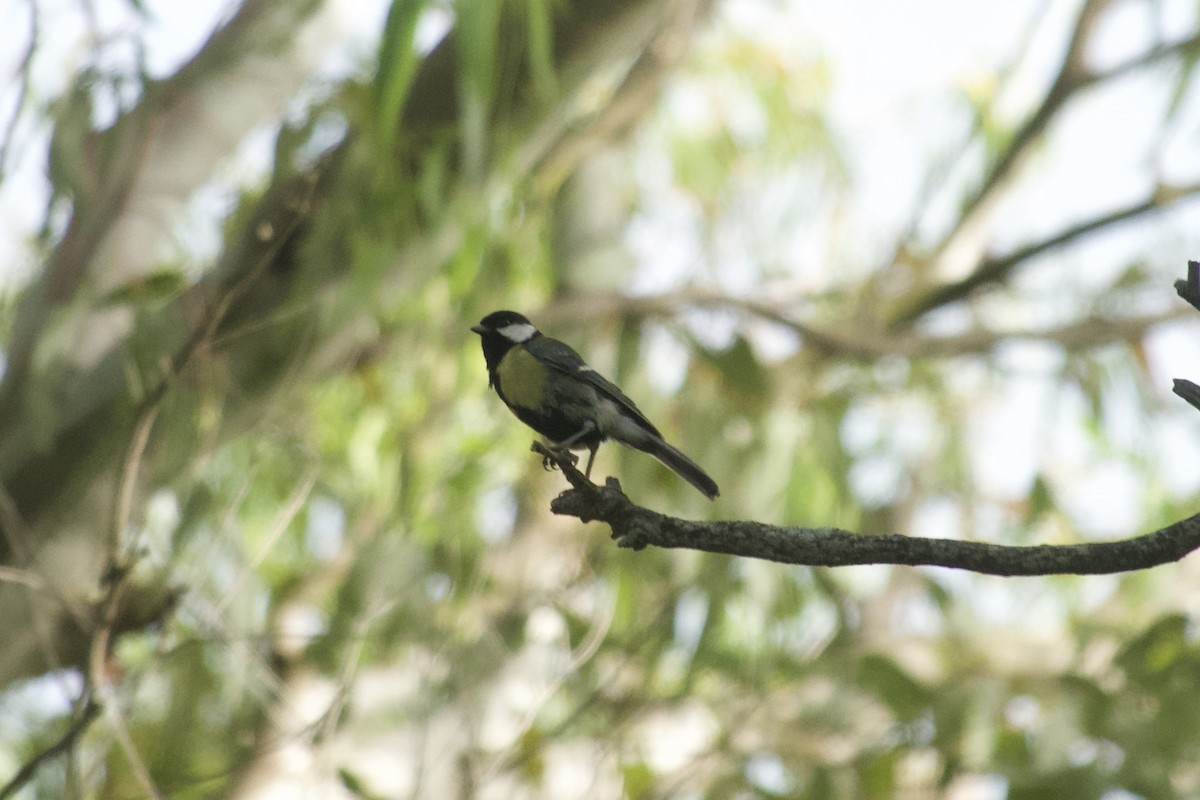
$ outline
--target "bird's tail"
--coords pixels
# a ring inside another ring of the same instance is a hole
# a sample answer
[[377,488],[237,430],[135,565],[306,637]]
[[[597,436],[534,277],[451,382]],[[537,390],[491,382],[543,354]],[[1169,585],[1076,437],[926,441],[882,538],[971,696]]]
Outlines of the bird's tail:
[[641,437],[635,442],[627,442],[632,446],[653,456],[692,485],[711,500],[719,496],[719,489],[715,481],[698,465],[680,451],[662,439],[654,436]]

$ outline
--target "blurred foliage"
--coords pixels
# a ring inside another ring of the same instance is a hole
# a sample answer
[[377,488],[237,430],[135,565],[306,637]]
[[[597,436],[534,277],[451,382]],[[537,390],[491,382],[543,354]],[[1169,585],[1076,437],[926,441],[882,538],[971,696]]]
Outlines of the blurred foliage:
[[[649,458],[609,445],[601,450],[596,475],[617,475],[636,502],[672,514],[1023,542],[1097,539],[1067,500],[1091,460],[1112,465],[1136,481],[1138,530],[1183,516],[1197,489],[1170,490],[1150,439],[1161,400],[1142,387],[1141,337],[1103,349],[1047,343],[1053,366],[1039,371],[1034,467],[1017,491],[997,487],[980,466],[980,416],[1002,412],[1034,365],[997,344],[943,359],[887,349],[903,337],[881,327],[890,263],[867,264],[853,245],[814,270],[791,268],[797,228],[812,232],[820,209],[835,240],[857,186],[828,110],[832,68],[816,49],[772,47],[717,12],[642,127],[612,146],[636,185],[620,227],[649,219],[654,248],[637,253],[638,277],[659,295],[572,295],[562,263],[588,254],[553,249],[567,220],[555,198],[510,165],[517,75],[538,108],[558,98],[553,25],[564,1],[428,3],[394,0],[369,82],[353,78],[280,130],[271,185],[304,171],[330,118],[349,131],[342,175],[298,256],[311,275],[273,316],[221,334],[266,341],[244,380],[216,361],[169,392],[165,461],[178,464],[138,512],[147,549],[185,594],[167,625],[123,637],[115,661],[121,722],[164,797],[252,796],[264,771],[300,795],[333,797],[1090,798],[1170,798],[1200,795],[1200,646],[1194,625],[1196,570],[1189,562],[1139,575],[1020,582],[883,566],[823,572],[692,552],[619,551],[600,527],[552,517],[547,502],[565,484],[527,451],[531,437],[492,395],[470,325],[493,308],[520,308],[620,382],[665,432],[716,477],[723,493],[713,506]],[[123,798],[143,795],[112,718],[102,718],[68,757],[41,768],[25,796]],[[412,130],[400,122],[421,58],[413,37],[430,9],[453,16],[460,59],[458,129]],[[0,780],[59,735],[78,676],[68,670],[13,688],[0,701]],[[1184,259],[1159,251],[1067,303],[1079,316],[1152,287],[1164,291]],[[834,352],[753,309],[754,300],[833,333],[873,335],[877,352]],[[990,117],[992,98],[960,98],[960,115],[981,121],[972,139],[991,158],[1012,133]],[[249,187],[226,222],[232,241],[266,191]],[[70,159],[52,150],[56,191],[77,192]],[[60,136],[74,137],[83,100],[70,95]],[[170,282],[124,300],[157,303]],[[240,393],[264,398],[229,417]],[[1056,446],[1084,455],[1064,465]],[[1192,421],[1169,429],[1197,439]],[[994,302],[1019,307],[1019,289]]]

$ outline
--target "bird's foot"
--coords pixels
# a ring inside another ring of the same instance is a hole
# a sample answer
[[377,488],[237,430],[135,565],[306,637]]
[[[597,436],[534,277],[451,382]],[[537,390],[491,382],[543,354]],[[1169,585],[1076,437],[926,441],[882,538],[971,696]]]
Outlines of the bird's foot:
[[553,471],[558,469],[558,464],[556,460],[568,461],[573,468],[578,464],[579,457],[568,450],[550,447],[544,450],[542,459],[543,463],[543,468],[547,471]]

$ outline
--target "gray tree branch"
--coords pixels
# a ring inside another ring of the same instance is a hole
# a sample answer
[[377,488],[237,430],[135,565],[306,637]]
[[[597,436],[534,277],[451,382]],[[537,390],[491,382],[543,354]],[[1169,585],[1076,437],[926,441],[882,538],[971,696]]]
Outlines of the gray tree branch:
[[1061,574],[1108,574],[1141,570],[1177,561],[1200,547],[1200,513],[1162,529],[1125,540],[1081,544],[1018,546],[898,535],[866,535],[835,528],[783,527],[754,521],[726,520],[702,522],[674,518],[634,504],[622,491],[617,480],[610,477],[604,486],[593,485],[562,455],[535,442],[534,450],[553,461],[573,486],[551,502],[551,510],[557,514],[578,517],[582,522],[598,521],[609,525],[619,546],[639,550],[651,545],[663,548],[695,550],[799,565],[831,567],[874,564],[947,567],[1000,576],[1035,576]]

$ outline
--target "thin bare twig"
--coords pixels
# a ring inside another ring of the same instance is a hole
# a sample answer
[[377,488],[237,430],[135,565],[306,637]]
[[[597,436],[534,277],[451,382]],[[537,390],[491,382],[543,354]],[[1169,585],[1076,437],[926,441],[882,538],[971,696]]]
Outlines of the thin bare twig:
[[157,403],[143,409],[126,450],[115,491],[113,516],[110,523],[109,542],[108,591],[102,607],[99,626],[94,633],[89,651],[88,680],[93,689],[98,691],[106,685],[105,668],[120,607],[126,586],[126,578],[133,556],[133,544],[124,537],[128,526],[132,499],[150,431],[157,414]]
[[129,732],[124,713],[112,693],[106,690],[105,694],[109,695],[104,705],[105,716],[111,727],[136,780],[145,794],[154,800],[163,800],[163,796],[155,784],[147,766]]
[[8,544],[17,563],[27,564],[31,556],[29,530],[18,506],[6,486],[0,483],[0,529],[3,533],[5,540]]
[[1001,282],[1018,267],[1035,257],[1117,224],[1127,222],[1155,211],[1167,208],[1181,200],[1192,198],[1200,192],[1200,183],[1186,186],[1159,190],[1146,199],[1122,208],[1118,208],[1065,229],[1045,239],[1028,244],[1002,256],[985,258],[970,275],[960,280],[937,287],[902,310],[888,325],[894,329],[907,326],[916,319],[935,309],[963,299],[982,286]]
[[1135,57],[1107,69],[1089,72],[1082,82],[1087,86],[1107,82],[1146,67],[1151,66],[1179,55],[1191,55],[1200,49],[1200,35],[1193,35],[1183,39],[1158,45]]
[[281,506],[265,536],[254,554],[246,564],[246,569],[239,576],[238,580],[223,596],[214,609],[218,615],[224,612],[241,592],[253,571],[257,570],[278,541],[288,529],[303,508],[310,496],[319,476],[319,471],[313,466]]
[[[1195,309],[1200,311],[1200,262],[1189,259],[1186,279],[1177,281],[1174,286],[1179,296]],[[1194,407],[1200,410],[1200,386],[1191,381],[1183,379],[1175,379],[1173,383],[1173,392]]]
[[7,582],[19,584],[37,590],[44,590],[46,587],[45,582],[41,576],[23,569],[0,566],[0,582]]
[[1200,312],[1200,262],[1192,260],[1188,262],[1188,274],[1186,279],[1176,281],[1174,286],[1179,296]]
[[0,790],[0,800],[7,800],[12,797],[31,780],[42,765],[72,749],[79,738],[96,718],[101,710],[99,704],[89,697],[82,705],[74,720],[57,740],[26,761],[12,778]]
[[623,316],[639,318],[675,316],[681,309],[702,308],[742,313],[787,328],[816,350],[827,355],[847,358],[870,359],[888,356],[939,358],[987,353],[1003,343],[1015,340],[1046,342],[1070,349],[1088,349],[1113,343],[1138,341],[1151,327],[1185,317],[1186,311],[1179,310],[1125,317],[1090,316],[1056,326],[999,330],[978,326],[956,334],[942,335],[908,332],[897,334],[882,330],[849,333],[800,320],[790,311],[797,303],[790,298],[768,301],[692,287],[679,291],[644,297],[630,297],[618,294],[592,294],[557,303],[537,313],[538,321],[554,325],[566,320],[592,320]]
[[1182,379],[1175,379],[1173,383],[1173,392],[1194,407],[1200,410],[1200,386],[1188,380]]
[[27,4],[30,14],[28,43],[16,68],[16,73],[20,76],[12,113],[0,137],[0,184],[6,179],[16,135],[16,130],[26,103],[32,76],[32,63],[40,37],[40,28],[38,8],[35,0],[28,0]]
[[99,625],[93,633],[89,651],[86,691],[93,696],[103,698],[105,713],[134,776],[147,796],[158,800],[162,797],[128,732],[123,712],[109,684],[106,667],[117,624],[121,603],[128,585],[127,578],[135,554],[133,541],[126,537],[135,490],[150,432],[157,416],[159,396],[148,404],[144,404],[126,450],[116,487],[109,533],[109,548],[108,591],[102,606]]

